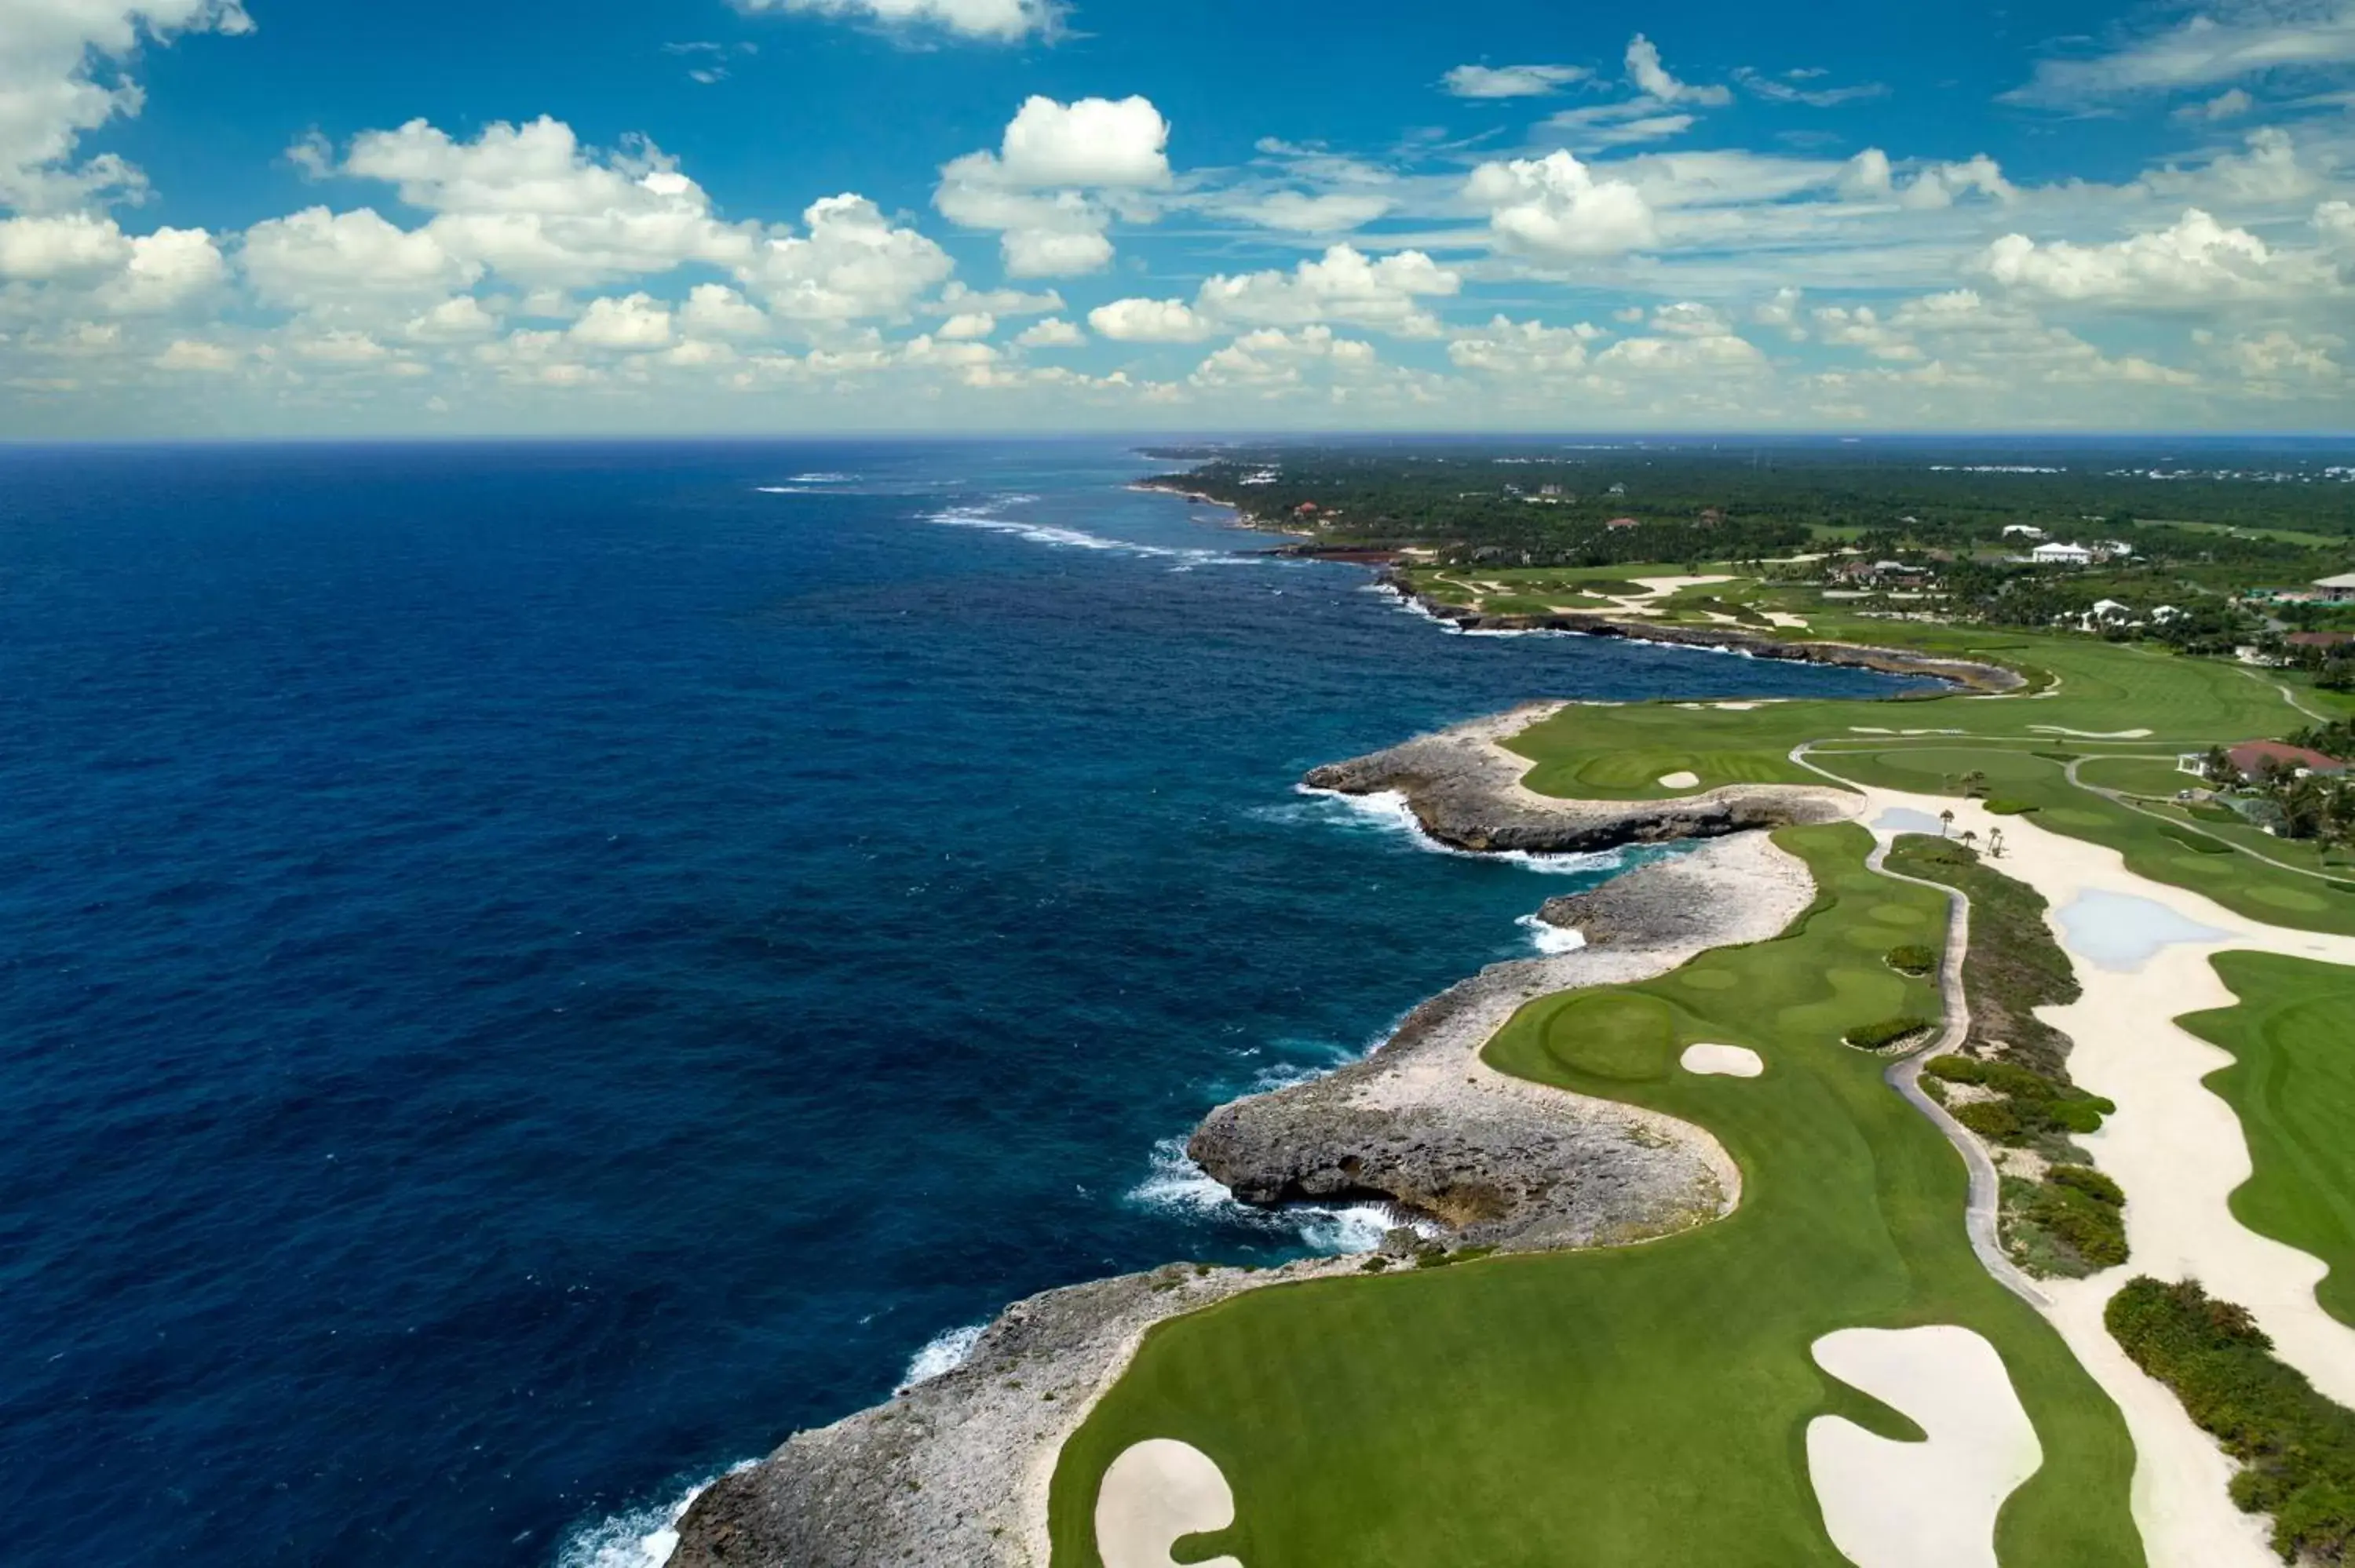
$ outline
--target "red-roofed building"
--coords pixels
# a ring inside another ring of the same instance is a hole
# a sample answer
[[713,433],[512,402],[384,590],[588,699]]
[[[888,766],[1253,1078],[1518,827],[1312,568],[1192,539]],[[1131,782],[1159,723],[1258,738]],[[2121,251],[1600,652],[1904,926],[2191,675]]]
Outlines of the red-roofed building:
[[2355,643],[2355,633],[2341,631],[2301,631],[2289,634],[2285,641],[2290,647],[2326,649],[2342,648]]
[[1640,521],[1631,517],[1620,517],[1607,521],[1605,527],[1614,530],[1632,529],[1641,526]]
[[2333,777],[2346,772],[2349,764],[2318,751],[2275,742],[2251,742],[2229,749],[2228,756],[2233,767],[2246,779],[2259,779],[2268,772],[2284,769]]

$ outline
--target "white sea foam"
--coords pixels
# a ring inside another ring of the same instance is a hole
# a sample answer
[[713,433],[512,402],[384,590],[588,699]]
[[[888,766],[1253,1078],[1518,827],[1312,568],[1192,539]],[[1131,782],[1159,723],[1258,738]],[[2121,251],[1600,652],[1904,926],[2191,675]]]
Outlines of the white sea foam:
[[968,1359],[987,1325],[979,1323],[945,1330],[932,1339],[916,1352],[904,1372],[897,1391],[901,1393],[955,1370]]
[[1326,820],[1362,823],[1405,835],[1418,849],[1455,857],[1511,863],[1534,872],[1550,874],[1582,874],[1620,870],[1629,863],[1624,848],[1593,853],[1537,853],[1527,852],[1474,852],[1444,844],[1425,832],[1401,791],[1379,791],[1359,795],[1301,784],[1294,786],[1295,794],[1333,803],[1343,810]]
[[954,509],[930,514],[925,520],[939,524],[996,532],[1050,547],[1097,551],[1134,557],[1173,560],[1190,566],[1245,566],[1262,564],[1272,558],[1209,548],[1160,546],[1114,538],[1072,528],[1028,522],[998,514],[997,508],[1034,498],[1008,497],[987,507]]
[[802,484],[819,484],[846,483],[855,482],[858,475],[827,471],[815,471],[791,476],[792,482]]
[[1556,955],[1579,950],[1587,945],[1582,934],[1574,929],[1557,926],[1533,913],[1519,917],[1517,923],[1530,931],[1533,944],[1540,952],[1548,955]]
[[[1130,1202],[1194,1221],[1245,1227],[1275,1235],[1288,1232],[1316,1251],[1337,1255],[1372,1250],[1387,1230],[1402,1223],[1386,1205],[1371,1202],[1340,1205],[1295,1204],[1270,1211],[1245,1205],[1187,1156],[1183,1139],[1171,1138],[1155,1144],[1149,1175],[1127,1194]],[[1436,1234],[1435,1227],[1413,1223],[1419,1233]]]
[[[677,1524],[695,1499],[712,1483],[708,1479],[695,1484],[675,1499],[621,1512],[592,1524],[577,1527],[560,1542],[556,1557],[557,1568],[659,1568],[669,1561],[679,1542]],[[730,1468],[729,1475],[750,1467],[758,1461],[746,1460]]]

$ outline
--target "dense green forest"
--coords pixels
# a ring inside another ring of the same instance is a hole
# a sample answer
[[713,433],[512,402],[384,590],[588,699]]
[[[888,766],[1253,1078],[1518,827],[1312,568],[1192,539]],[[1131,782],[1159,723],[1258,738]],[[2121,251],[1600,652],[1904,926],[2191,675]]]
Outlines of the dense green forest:
[[[2095,448],[2010,454],[1933,448],[1615,446],[1580,450],[1535,445],[1368,445],[1154,449],[1149,455],[1194,464],[1161,481],[1237,506],[1256,523],[1305,529],[1336,544],[1436,546],[1469,558],[1534,565],[1605,565],[1632,560],[1744,559],[1835,535],[1891,552],[1907,545],[1965,549],[2021,544],[2006,527],[2035,526],[2053,539],[2115,538],[2142,554],[2242,573],[2276,568],[2290,581],[2319,559],[2342,571],[2355,557],[2355,451],[2328,456],[2309,451],[2257,461]],[[1608,528],[1614,519],[1634,519],[1641,529]]]

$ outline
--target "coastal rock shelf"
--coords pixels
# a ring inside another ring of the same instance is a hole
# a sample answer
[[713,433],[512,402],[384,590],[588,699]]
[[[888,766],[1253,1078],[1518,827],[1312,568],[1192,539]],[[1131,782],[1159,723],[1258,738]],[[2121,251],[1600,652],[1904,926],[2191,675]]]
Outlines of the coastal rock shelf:
[[1311,1083],[1239,1099],[1214,1109],[1189,1141],[1188,1155],[1248,1203],[1376,1197],[1447,1227],[1451,1242],[1518,1250],[1604,1245],[1663,1234],[1728,1213],[1739,1194],[1739,1173],[1713,1139],[1686,1123],[1497,1074],[1479,1059],[1482,1047],[1520,1007],[1538,997],[1574,988],[1636,981],[1671,970],[1708,948],[1768,940],[1806,910],[1814,892],[1805,870],[1764,835],[1744,835],[1636,870],[1591,893],[1551,902],[1549,917],[1586,934],[1589,945],[1564,955],[1495,965],[1415,1010],[1391,1040],[1366,1059]]
[[[1548,710],[1522,710],[1311,775],[1311,783],[1341,789],[1401,789],[1462,847],[1551,852],[1685,838],[1713,842],[1545,907],[1547,919],[1580,930],[1587,945],[1568,954],[1493,966],[1421,1006],[1371,1056],[1323,1080],[1222,1105],[1196,1131],[1189,1152],[1246,1202],[1359,1195],[1380,1198],[1442,1224],[1451,1242],[1521,1250],[1630,1242],[1681,1229],[1728,1213],[1741,1196],[1739,1169],[1710,1134],[1670,1118],[1504,1075],[1479,1059],[1485,1044],[1528,1001],[1569,988],[1638,981],[1674,969],[1710,947],[1768,940],[1797,919],[1815,896],[1806,867],[1749,827],[1835,821],[1854,812],[1859,799],[1832,789],[1760,788],[1678,801],[1596,805],[1545,800],[1520,788],[1525,763],[1495,745]],[[1187,1264],[1046,1292],[1012,1306],[986,1330],[964,1364],[882,1404],[790,1439],[765,1460],[714,1481],[683,1515],[670,1568],[859,1568],[899,1563],[938,1568],[1043,1568],[1050,1559],[1046,1498],[1062,1445],[1123,1372],[1153,1325],[1263,1286],[1356,1273],[1361,1260],[1344,1256],[1257,1272]]]
[[1042,1568],[1051,1555],[1046,1536],[1047,1490],[1063,1442],[1125,1366],[1150,1326],[1258,1287],[1353,1270],[1356,1258],[1306,1260],[1264,1272],[1182,1265],[1048,1291],[1013,1305],[990,1324],[962,1365],[882,1404],[792,1438],[765,1460],[713,1481],[683,1515],[668,1568],[879,1568],[889,1563],[934,1568]]
[[1304,780],[1309,788],[1358,796],[1391,793],[1401,797],[1427,834],[1451,847],[1482,853],[1582,853],[1625,845],[1716,837],[1759,829],[1822,824],[1843,820],[1856,810],[1854,796],[1828,786],[1735,785],[1689,797],[1654,800],[1579,800],[1540,796],[1520,783],[1531,764],[1499,743],[1567,705],[1540,703],[1425,736],[1365,757],[1316,768]]

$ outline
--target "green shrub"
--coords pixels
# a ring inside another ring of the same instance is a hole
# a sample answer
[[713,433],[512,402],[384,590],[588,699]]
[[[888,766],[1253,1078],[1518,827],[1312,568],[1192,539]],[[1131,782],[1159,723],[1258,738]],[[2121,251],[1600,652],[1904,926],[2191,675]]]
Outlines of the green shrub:
[[2122,1213],[2124,1195],[2113,1181],[2089,1167],[2053,1166],[2027,1205],[2024,1217],[2059,1241],[2091,1271],[2114,1266],[2126,1262],[2128,1255]]
[[1846,1044],[1859,1049],[1870,1051],[1882,1049],[1931,1027],[1929,1021],[1919,1017],[1902,1016],[1857,1026],[1845,1035]]
[[2272,1514],[2273,1545],[2284,1561],[2345,1565],[2355,1544],[2355,1414],[2328,1400],[2300,1373],[2271,1355],[2271,1343],[2244,1308],[2210,1298],[2197,1282],[2169,1284],[2146,1277],[2129,1282],[2106,1306],[2105,1321],[2113,1336],[2138,1367],[2173,1389],[2191,1419],[2246,1467],[2232,1482],[2231,1496],[2244,1511]]
[[2097,1170],[2083,1166],[2054,1165],[2047,1171],[2047,1181],[2056,1185],[2073,1189],[2109,1205],[2122,1207],[2126,1201],[2123,1191],[2115,1181]]
[[2058,1099],[2047,1103],[2041,1107],[2050,1122],[2060,1130],[2079,1135],[2089,1134],[2098,1131],[2105,1117],[2114,1107],[2105,1109],[2108,1103],[2088,1097]]
[[2009,816],[2032,813],[2041,809],[2037,804],[2011,799],[1996,799],[1986,801],[1986,809],[1990,814]]
[[2233,853],[2232,846],[2208,835],[2189,828],[2171,825],[2162,825],[2159,829],[2160,834],[2172,842],[2200,853],[2216,854],[2229,854]]
[[1994,1142],[2011,1143],[2022,1140],[2030,1130],[2011,1101],[1999,1099],[1976,1102],[1955,1108],[1952,1114],[1958,1122],[1981,1137]]
[[1893,948],[1885,956],[1887,963],[1899,972],[1916,977],[1925,975],[1938,967],[1940,956],[1935,949],[1923,944],[1905,944]]

